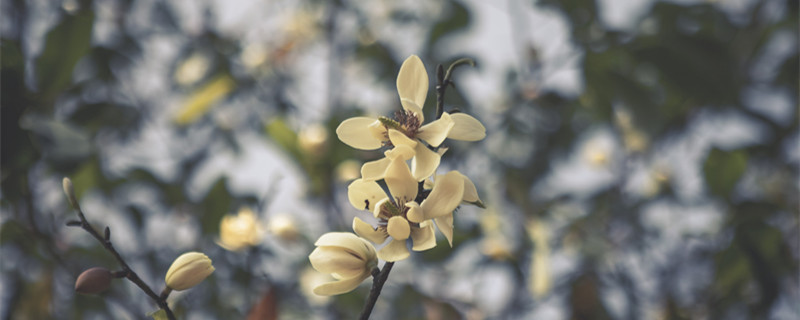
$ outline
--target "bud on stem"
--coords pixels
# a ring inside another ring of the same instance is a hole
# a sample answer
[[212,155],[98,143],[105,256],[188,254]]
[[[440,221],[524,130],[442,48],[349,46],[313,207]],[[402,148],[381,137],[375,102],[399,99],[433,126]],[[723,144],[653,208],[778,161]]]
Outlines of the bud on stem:
[[70,179],[66,177],[65,177],[62,182],[62,186],[65,193],[71,206],[76,210],[80,210],[80,207],[77,200],[75,196],[73,185]]
[[113,278],[112,274],[108,269],[100,267],[95,267],[87,270],[80,274],[75,284],[75,291],[82,294],[98,294],[108,289]]

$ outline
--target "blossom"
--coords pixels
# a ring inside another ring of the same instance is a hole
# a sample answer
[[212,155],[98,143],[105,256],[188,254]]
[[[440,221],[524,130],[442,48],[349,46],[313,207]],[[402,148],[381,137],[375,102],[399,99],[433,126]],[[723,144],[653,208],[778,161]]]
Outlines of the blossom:
[[181,255],[174,261],[166,273],[165,280],[167,287],[173,290],[180,291],[188,289],[196,285],[201,282],[211,274],[215,270],[210,259],[205,254],[198,252],[189,252]]
[[100,293],[108,289],[110,286],[113,275],[108,269],[100,267],[94,267],[82,272],[77,279],[75,285],[75,291],[82,294],[95,294]]
[[[452,171],[445,175],[437,175],[432,186],[432,190],[437,190],[437,185],[440,185],[439,189],[451,194],[451,196],[460,199],[459,203],[466,203],[475,205],[483,208],[484,206],[479,197],[475,185],[469,178],[457,171]],[[443,206],[440,201],[437,206],[429,205],[427,211],[423,210],[421,214],[422,218],[417,218],[419,215],[412,215],[411,219],[428,219],[432,218],[440,232],[444,235],[452,248],[453,230],[453,211],[455,208],[448,210],[452,202],[447,203],[448,207]],[[463,185],[463,189],[457,187],[459,183],[459,176]],[[456,197],[459,189],[462,190],[461,197]],[[433,191],[428,197],[434,197]],[[436,195],[435,197],[441,197],[440,195]]]
[[[394,120],[383,116],[377,119],[366,117],[357,117],[346,119],[336,129],[337,135],[342,142],[357,149],[368,150],[378,149],[384,146],[406,146],[413,152],[412,171],[417,181],[421,181],[433,174],[440,161],[441,155],[427,147],[437,148],[447,138],[468,141],[477,141],[485,138],[485,127],[476,119],[464,113],[449,114],[445,112],[439,119],[423,125],[424,117],[422,110],[426,99],[429,84],[426,69],[419,57],[412,55],[404,61],[398,74],[396,85],[403,110],[395,113]],[[383,171],[388,165],[388,160],[382,159],[364,166],[369,169],[362,169],[362,178],[369,180],[380,180],[383,176]]]
[[353,290],[365,279],[371,275],[372,271],[377,265],[376,251],[371,243],[351,233],[339,232],[332,232],[322,235],[315,243],[316,249],[308,256],[313,268],[320,272],[332,275],[337,281],[324,283],[315,287],[312,291],[318,295],[335,295],[345,293]]
[[237,215],[230,215],[223,217],[220,223],[220,237],[218,244],[227,250],[236,251],[240,250],[244,248],[256,245],[260,242],[263,234],[263,229],[260,225],[254,212],[248,208],[241,208]]

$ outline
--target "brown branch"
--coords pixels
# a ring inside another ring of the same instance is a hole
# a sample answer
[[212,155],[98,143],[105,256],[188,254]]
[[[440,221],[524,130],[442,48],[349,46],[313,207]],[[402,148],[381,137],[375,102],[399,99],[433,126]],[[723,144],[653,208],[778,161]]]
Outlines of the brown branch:
[[359,318],[361,320],[365,320],[369,319],[371,313],[385,283],[388,279],[388,276],[393,266],[394,262],[386,262],[383,269],[379,271],[377,268],[373,270],[373,284],[369,295],[366,303]]
[[122,271],[115,273],[123,274],[125,278],[137,285],[142,291],[155,301],[158,306],[163,309],[170,320],[176,320],[175,316],[169,307],[166,301],[168,294],[160,296],[153,291],[130,267],[114,247],[110,239],[110,229],[106,227],[102,236],[88,222],[74,194],[74,190],[71,182],[68,178],[64,178],[63,184],[64,190],[72,207],[76,210],[80,221],[71,221],[67,222],[68,226],[80,227],[91,235],[102,244],[104,248],[114,256],[122,268]]
[[437,66],[437,84],[436,88],[437,96],[437,100],[436,119],[440,119],[444,111],[444,98],[447,86],[450,85],[454,85],[451,79],[453,70],[457,67],[464,64],[468,64],[474,67],[475,63],[472,59],[466,58],[462,58],[457,60],[450,65],[445,73],[441,64]]

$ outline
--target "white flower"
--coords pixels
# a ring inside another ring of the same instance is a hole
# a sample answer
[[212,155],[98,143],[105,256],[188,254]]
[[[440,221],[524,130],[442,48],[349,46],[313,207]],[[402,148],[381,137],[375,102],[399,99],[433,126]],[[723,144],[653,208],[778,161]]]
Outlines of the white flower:
[[[476,205],[483,208],[483,204],[478,195],[477,190],[474,184],[469,178],[457,171],[451,171],[444,175],[437,175],[431,187],[432,189],[431,193],[423,203],[424,207],[417,213],[410,214],[409,219],[413,221],[432,219],[441,233],[445,236],[452,248],[453,232],[453,211],[461,202]],[[425,202],[432,198],[435,199],[425,206]],[[455,206],[453,203],[454,199],[459,199]],[[462,196],[457,196],[460,191]],[[459,188],[460,183],[462,187]]]
[[[412,172],[417,181],[421,181],[433,174],[439,164],[441,155],[427,147],[437,148],[447,138],[468,141],[477,141],[485,138],[485,127],[476,119],[466,114],[460,113],[453,114],[443,113],[442,117],[423,126],[424,116],[422,110],[426,99],[429,83],[424,64],[415,54],[404,60],[398,75],[397,87],[403,110],[396,113],[394,119],[383,117],[377,119],[366,117],[356,117],[344,120],[335,131],[341,141],[356,149],[373,150],[385,146],[405,146],[409,148],[404,153],[411,152],[412,159]],[[365,164],[362,170],[362,178],[368,180],[378,180],[382,178],[384,170],[388,165],[388,160],[382,159]]]
[[188,289],[203,281],[207,277],[215,270],[210,259],[205,254],[197,252],[188,252],[178,257],[172,264],[166,273],[165,280],[167,287],[176,291],[180,291]]
[[371,243],[351,233],[337,232],[323,234],[315,243],[317,247],[309,256],[312,267],[319,272],[330,274],[337,280],[316,286],[313,290],[315,294],[324,296],[342,294],[353,290],[370,275],[377,265],[376,251]]

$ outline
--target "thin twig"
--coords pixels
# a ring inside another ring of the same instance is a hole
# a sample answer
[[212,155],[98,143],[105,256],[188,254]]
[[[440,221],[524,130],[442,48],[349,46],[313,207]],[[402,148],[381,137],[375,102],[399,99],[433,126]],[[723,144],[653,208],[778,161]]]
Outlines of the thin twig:
[[445,73],[441,64],[437,66],[437,84],[436,88],[437,96],[437,100],[436,119],[440,119],[444,111],[444,98],[447,86],[454,84],[451,79],[453,70],[457,67],[464,64],[468,64],[474,68],[475,64],[474,60],[467,58],[462,58],[457,60],[450,65]]
[[366,303],[359,318],[361,320],[365,320],[369,319],[370,315],[379,296],[382,290],[383,286],[388,279],[388,276],[393,266],[394,262],[386,262],[383,269],[378,272],[377,267],[373,272],[373,283],[372,288],[369,295]]
[[103,245],[103,247],[113,255],[121,266],[125,277],[136,285],[152,299],[156,302],[159,307],[164,310],[168,318],[172,320],[176,319],[166,300],[168,295],[159,296],[133,271],[119,253],[115,249],[110,239],[110,230],[107,226],[104,231],[104,235],[99,234],[89,223],[86,218],[75,197],[71,181],[67,178],[64,179],[64,190],[72,207],[76,210],[81,224],[77,224],[73,221],[67,223],[68,226],[79,226],[91,235]]

